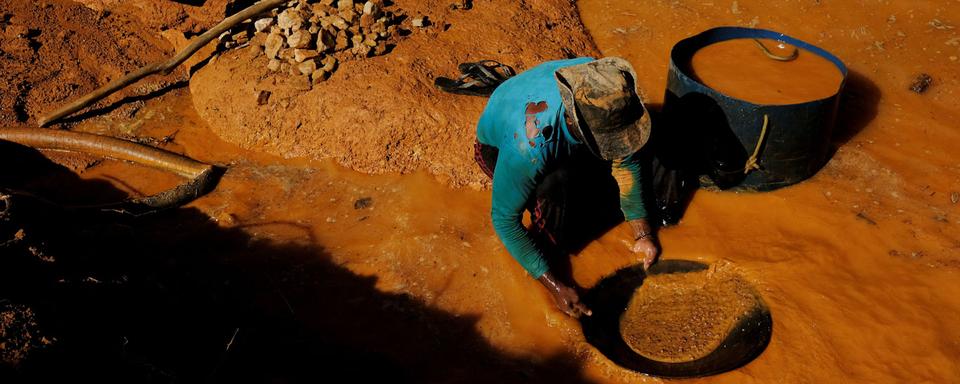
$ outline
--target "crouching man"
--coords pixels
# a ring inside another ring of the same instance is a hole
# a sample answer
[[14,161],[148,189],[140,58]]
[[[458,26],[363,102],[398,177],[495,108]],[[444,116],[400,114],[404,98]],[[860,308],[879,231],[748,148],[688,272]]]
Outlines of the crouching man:
[[[475,157],[482,169],[493,180],[492,221],[496,233],[508,251],[529,274],[540,281],[553,297],[559,309],[573,317],[592,314],[572,287],[556,277],[548,265],[547,257],[566,257],[565,240],[576,235],[571,230],[572,211],[589,204],[594,197],[582,191],[598,188],[603,178],[617,180],[620,210],[633,229],[632,249],[646,268],[655,262],[659,252],[652,228],[647,220],[641,177],[640,151],[650,136],[651,120],[637,90],[636,73],[625,59],[610,57],[597,60],[584,58],[546,62],[517,75],[499,85],[493,93],[478,123]],[[521,223],[524,211],[530,211],[532,223],[528,229]]]

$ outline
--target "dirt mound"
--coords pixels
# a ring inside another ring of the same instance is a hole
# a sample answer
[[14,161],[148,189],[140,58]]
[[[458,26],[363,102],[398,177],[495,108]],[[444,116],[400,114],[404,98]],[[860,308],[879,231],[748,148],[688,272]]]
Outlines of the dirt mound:
[[[77,3],[61,0],[7,2],[0,12],[0,107],[0,126],[13,126],[35,121],[38,116],[60,105],[147,63],[159,60],[168,52],[169,45],[145,28],[137,21],[119,13],[99,12]],[[154,79],[114,95],[97,106],[107,105],[132,94],[148,93],[164,87],[172,82],[170,77]],[[123,113],[122,109],[136,107],[128,104],[114,113]]]
[[[584,55],[596,56],[597,52],[579,19],[576,8],[570,1],[558,0],[515,1],[503,0],[476,2],[468,9],[451,5],[451,1],[423,1],[399,0],[385,9],[405,16],[399,28],[407,31],[392,51],[383,56],[344,62],[329,80],[313,86],[299,76],[269,72],[265,55],[252,58],[248,49],[230,51],[212,61],[193,76],[190,83],[196,109],[219,136],[242,147],[289,157],[334,158],[342,165],[367,173],[408,172],[424,169],[455,186],[470,184],[480,188],[486,181],[473,162],[472,145],[475,139],[475,124],[485,104],[484,98],[450,95],[437,90],[432,83],[435,76],[456,76],[458,63],[492,58],[522,70],[547,60]],[[411,20],[425,15],[431,24],[423,28],[414,27]],[[264,90],[271,95],[265,101],[259,97]]]
[[160,1],[154,0],[75,0],[94,10],[121,13],[137,17],[153,31],[175,29],[188,34],[198,34],[211,27],[222,20],[230,10],[235,10],[241,6],[236,0],[211,0],[203,1],[201,5],[194,6],[167,0]]
[[724,267],[698,272],[653,275],[647,279],[631,300],[621,319],[621,334],[627,344],[636,352],[650,359],[666,362],[686,362],[702,358],[717,348],[735,324],[760,304],[759,298],[747,282],[728,267]]

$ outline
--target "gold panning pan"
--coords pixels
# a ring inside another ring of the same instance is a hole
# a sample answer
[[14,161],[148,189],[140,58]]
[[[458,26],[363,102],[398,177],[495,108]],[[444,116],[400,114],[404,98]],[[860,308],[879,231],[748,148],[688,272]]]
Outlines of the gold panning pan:
[[623,367],[655,376],[674,377],[704,376],[731,370],[744,365],[758,356],[769,342],[772,331],[772,319],[765,303],[754,288],[728,264],[710,266],[698,262],[682,260],[663,260],[646,274],[641,267],[626,268],[602,280],[583,297],[594,312],[593,316],[580,319],[586,339],[611,360]]

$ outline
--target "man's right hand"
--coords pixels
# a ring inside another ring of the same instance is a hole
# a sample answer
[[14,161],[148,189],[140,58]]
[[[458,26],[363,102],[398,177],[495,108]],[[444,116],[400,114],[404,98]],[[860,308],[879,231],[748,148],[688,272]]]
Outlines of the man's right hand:
[[574,289],[556,280],[550,272],[546,272],[538,279],[547,289],[550,293],[559,309],[566,314],[577,319],[582,315],[591,316],[592,312],[589,308],[580,301],[579,296]]

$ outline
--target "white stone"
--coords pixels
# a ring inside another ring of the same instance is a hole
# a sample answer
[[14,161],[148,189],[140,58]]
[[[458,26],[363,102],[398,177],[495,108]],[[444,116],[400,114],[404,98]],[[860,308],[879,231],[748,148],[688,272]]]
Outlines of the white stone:
[[367,1],[364,5],[363,10],[363,14],[371,15],[371,16],[375,17],[379,14],[380,8],[378,4],[373,2],[374,1]]
[[299,64],[297,68],[302,75],[311,75],[317,69],[315,60],[308,60]]
[[275,59],[271,59],[266,67],[270,70],[275,72],[281,69],[281,63],[279,60]]
[[292,48],[299,49],[307,48],[310,44],[312,37],[308,31],[299,30],[292,33],[288,36],[287,41],[288,46]]
[[309,49],[294,49],[294,59],[297,63],[301,63],[309,59],[313,59],[313,58],[317,57],[318,53],[317,51]]
[[263,32],[270,28],[273,25],[274,19],[270,18],[263,18],[258,20],[254,22],[255,30],[258,32]]
[[277,19],[277,23],[279,27],[285,30],[290,31],[296,30],[301,28],[304,22],[304,18],[300,11],[292,8],[285,10],[278,15]]
[[336,36],[327,30],[320,30],[317,34],[317,39],[316,43],[317,47],[317,51],[325,51],[334,48],[336,44]]
[[264,51],[267,57],[271,59],[277,58],[278,54],[283,47],[283,37],[279,34],[269,34],[265,41],[264,47]]

